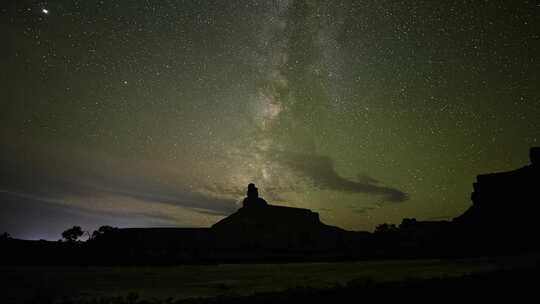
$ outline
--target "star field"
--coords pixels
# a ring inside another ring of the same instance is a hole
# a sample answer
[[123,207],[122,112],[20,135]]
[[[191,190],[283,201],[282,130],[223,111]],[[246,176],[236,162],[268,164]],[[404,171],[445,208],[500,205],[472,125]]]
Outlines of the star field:
[[468,208],[475,175],[526,166],[528,148],[540,142],[540,6],[534,1],[291,1],[5,1],[0,3],[1,65],[0,176],[0,228],[17,237],[55,238],[68,226],[77,224],[91,230],[100,225],[127,226],[208,226],[237,209],[249,182],[256,183],[262,196],[272,204],[309,208],[320,213],[323,222],[354,230],[370,230],[382,222],[399,223],[405,216],[425,220],[454,218]]

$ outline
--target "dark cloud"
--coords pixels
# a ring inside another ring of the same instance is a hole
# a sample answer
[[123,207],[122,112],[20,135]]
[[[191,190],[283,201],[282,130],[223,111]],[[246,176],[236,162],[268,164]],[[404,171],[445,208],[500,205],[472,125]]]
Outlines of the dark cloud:
[[[160,203],[187,208],[204,214],[221,215],[227,215],[233,212],[237,207],[235,200],[207,195],[193,190],[181,183],[181,180],[158,166],[127,160],[117,159],[89,154],[82,154],[75,152],[69,153],[57,151],[45,151],[38,146],[34,147],[35,154],[20,154],[16,148],[6,146],[4,150],[0,152],[0,167],[3,171],[0,177],[0,192],[16,194],[18,197],[50,204],[60,204],[71,205],[70,200],[80,198],[91,199],[97,201],[109,198],[130,198],[150,204],[155,203]],[[94,206],[87,206],[87,210],[92,210]]]
[[408,194],[398,189],[382,185],[376,180],[363,174],[361,179],[353,180],[342,177],[336,172],[333,161],[328,157],[314,154],[310,154],[280,151],[272,153],[272,158],[293,170],[307,177],[318,187],[322,189],[358,193],[362,193],[382,196],[386,202],[403,202],[409,199]]
[[364,214],[368,213],[368,212],[376,209],[375,207],[371,207],[367,206],[369,207],[351,207],[351,211],[354,213],[359,214]]
[[162,192],[136,192],[116,191],[116,194],[123,195],[142,200],[152,202],[157,202],[189,208],[203,214],[220,215],[229,215],[237,209],[236,201],[232,199],[217,198],[194,192],[184,191],[177,191],[166,193],[168,192],[164,188]]

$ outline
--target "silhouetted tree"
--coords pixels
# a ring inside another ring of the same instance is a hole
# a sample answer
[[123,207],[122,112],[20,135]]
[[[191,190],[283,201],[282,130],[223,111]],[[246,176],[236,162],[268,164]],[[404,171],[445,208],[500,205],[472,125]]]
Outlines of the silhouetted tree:
[[385,250],[387,254],[395,253],[395,248],[397,247],[399,240],[399,228],[394,224],[390,224],[384,223],[376,226],[374,233],[375,239],[378,245],[381,249]]
[[73,226],[72,228],[68,229],[62,233],[62,237],[67,241],[70,242],[74,242],[85,233],[83,231],[80,226]]
[[8,234],[10,233],[5,232],[1,235],[0,236],[0,241],[7,240],[11,238],[12,237]]
[[375,234],[382,234],[395,233],[399,230],[398,229],[395,224],[391,224],[383,223],[384,224],[377,225],[375,229]]
[[416,218],[403,218],[401,223],[398,228],[401,229],[405,229],[413,227],[417,224],[417,222]]
[[98,230],[93,231],[91,238],[91,239],[95,239],[107,234],[117,229],[117,228],[111,226],[105,225],[100,227],[99,226]]

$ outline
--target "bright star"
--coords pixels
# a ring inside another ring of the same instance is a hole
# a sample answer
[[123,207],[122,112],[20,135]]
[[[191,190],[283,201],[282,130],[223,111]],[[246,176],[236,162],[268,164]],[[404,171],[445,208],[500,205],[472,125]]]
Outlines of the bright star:
[[42,13],[47,14],[49,13],[49,10],[44,8],[40,11],[42,11]]

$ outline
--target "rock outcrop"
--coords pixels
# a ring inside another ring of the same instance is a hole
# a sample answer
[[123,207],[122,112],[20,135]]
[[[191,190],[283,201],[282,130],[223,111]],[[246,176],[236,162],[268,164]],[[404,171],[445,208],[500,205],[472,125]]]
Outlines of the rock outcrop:
[[512,229],[506,225],[517,223],[521,226],[527,225],[526,221],[537,217],[540,205],[540,147],[534,147],[530,149],[530,156],[531,164],[512,171],[478,175],[477,180],[473,185],[474,190],[471,195],[473,205],[461,216],[456,219],[456,221],[475,223],[477,225],[486,225],[495,224],[505,226],[504,229]]
[[216,238],[216,247],[222,249],[235,249],[269,251],[315,251],[334,250],[340,246],[342,229],[324,224],[320,221],[318,213],[305,209],[271,205],[258,196],[258,191],[254,184],[249,184],[247,195],[243,202],[243,206],[235,213],[213,225],[212,229]]
[[252,183],[248,184],[247,196],[243,201],[243,207],[246,207],[255,208],[263,206],[267,206],[268,204],[264,199],[260,198],[258,192],[258,188]]
[[477,180],[473,185],[474,190],[471,195],[473,205],[464,213],[453,221],[464,239],[468,239],[471,247],[495,248],[498,252],[522,250],[538,247],[536,239],[540,232],[540,228],[537,223],[540,206],[540,147],[534,147],[529,150],[531,164],[512,171],[478,175]]

